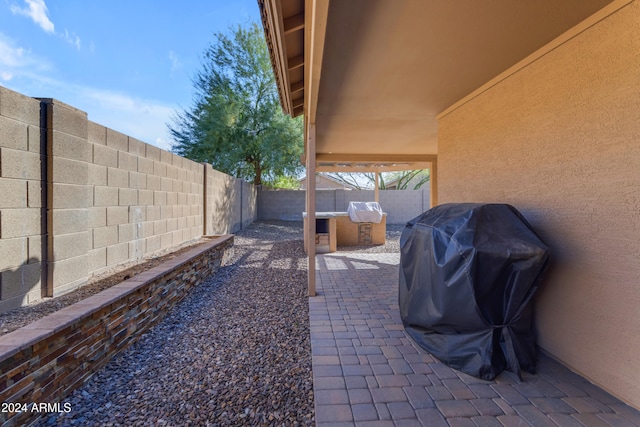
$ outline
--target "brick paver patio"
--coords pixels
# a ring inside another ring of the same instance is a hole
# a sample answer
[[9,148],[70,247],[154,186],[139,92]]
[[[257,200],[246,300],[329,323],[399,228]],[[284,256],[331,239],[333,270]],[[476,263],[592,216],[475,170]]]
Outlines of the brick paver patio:
[[640,413],[547,357],[540,356],[537,375],[524,374],[524,381],[520,383],[515,375],[505,371],[493,381],[483,381],[447,367],[416,346],[405,334],[398,311],[397,294],[399,253],[336,252],[317,256],[317,296],[309,299],[316,417],[317,426],[454,426],[458,427],[487,426],[640,426]]

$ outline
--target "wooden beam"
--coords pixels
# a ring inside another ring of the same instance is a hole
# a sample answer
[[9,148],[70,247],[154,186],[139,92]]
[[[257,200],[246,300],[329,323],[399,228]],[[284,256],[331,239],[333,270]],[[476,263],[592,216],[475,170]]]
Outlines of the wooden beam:
[[316,296],[316,274],[315,261],[316,247],[315,243],[316,227],[316,217],[315,213],[316,207],[316,197],[315,192],[316,188],[315,153],[315,124],[310,122],[307,126],[307,141],[306,176],[306,191],[305,195],[306,199],[307,227],[307,240],[306,245],[308,257],[308,297]]
[[367,153],[355,154],[325,153],[316,153],[316,162],[339,163],[406,163],[429,162],[433,161],[438,157],[435,155],[430,155],[426,154],[422,155],[418,154],[365,154]]
[[321,163],[316,166],[316,172],[391,172],[413,170],[425,169],[430,167],[431,163],[412,163],[400,165],[387,165],[381,166],[375,165],[367,166],[363,166],[347,164],[335,164]]
[[297,81],[299,82],[292,83],[291,86],[290,90],[291,94],[301,91],[304,89],[304,82],[302,81]]
[[292,105],[294,110],[296,109],[304,106],[304,98],[302,97],[300,98],[299,98],[292,100]]
[[300,67],[304,65],[304,56],[302,55],[298,55],[298,56],[291,58],[288,59],[288,70],[290,71]]
[[286,35],[304,28],[305,19],[304,12],[299,14],[295,15],[288,18],[284,19],[284,34]]

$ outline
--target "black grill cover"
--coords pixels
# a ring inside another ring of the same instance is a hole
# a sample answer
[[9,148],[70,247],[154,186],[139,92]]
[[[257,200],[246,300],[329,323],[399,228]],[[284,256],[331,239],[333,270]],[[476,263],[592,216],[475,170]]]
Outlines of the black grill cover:
[[399,304],[401,317],[407,333],[423,348],[449,366],[482,379],[491,380],[505,368],[520,375],[521,370],[535,373],[535,336],[532,299],[549,259],[548,249],[521,214],[512,206],[504,204],[446,204],[432,208],[407,223],[402,233],[400,242],[401,252],[399,286]]

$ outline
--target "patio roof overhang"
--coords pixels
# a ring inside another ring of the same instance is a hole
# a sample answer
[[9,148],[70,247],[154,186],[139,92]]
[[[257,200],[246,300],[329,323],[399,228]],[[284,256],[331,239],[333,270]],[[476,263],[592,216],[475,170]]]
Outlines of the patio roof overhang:
[[[292,116],[305,115],[305,161],[308,177],[319,171],[383,171],[431,167],[432,204],[437,204],[438,115],[472,99],[474,95],[498,82],[507,71],[511,72],[534,60],[536,52],[613,1],[609,0],[539,0],[535,1],[421,0],[258,0],[283,110]],[[308,179],[307,202],[309,235],[315,235],[315,180]],[[309,294],[315,295],[315,263],[309,262]],[[314,249],[310,244],[309,259],[314,259]]]

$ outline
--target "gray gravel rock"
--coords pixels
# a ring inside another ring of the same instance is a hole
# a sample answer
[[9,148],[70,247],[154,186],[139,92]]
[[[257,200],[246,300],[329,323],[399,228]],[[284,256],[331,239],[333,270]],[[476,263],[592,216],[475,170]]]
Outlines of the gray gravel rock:
[[37,425],[126,426],[242,426],[301,426],[314,424],[313,388],[308,313],[307,282],[307,262],[303,248],[301,223],[258,222],[236,235],[233,258],[211,278],[194,290],[155,327],[131,347],[114,359],[65,400],[73,406],[69,414],[53,414],[40,420]]

